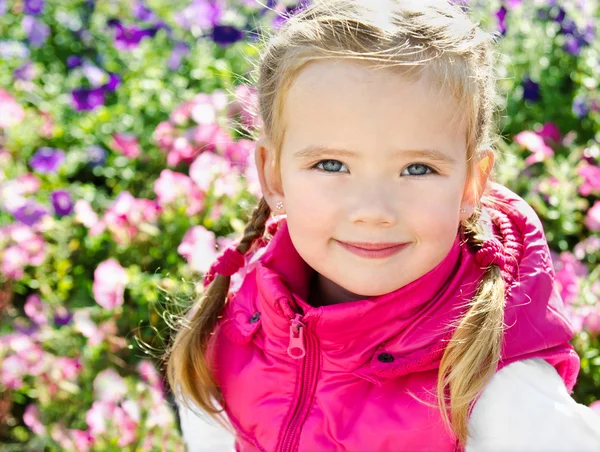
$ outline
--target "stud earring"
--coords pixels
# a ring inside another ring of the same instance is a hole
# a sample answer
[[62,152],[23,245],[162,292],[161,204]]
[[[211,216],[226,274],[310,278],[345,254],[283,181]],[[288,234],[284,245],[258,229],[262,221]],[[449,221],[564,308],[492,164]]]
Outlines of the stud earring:
[[276,208],[277,210],[281,210],[283,209],[283,205],[284,205],[282,201],[278,201],[276,204]]
[[466,211],[462,206],[460,210],[461,213],[465,213]]

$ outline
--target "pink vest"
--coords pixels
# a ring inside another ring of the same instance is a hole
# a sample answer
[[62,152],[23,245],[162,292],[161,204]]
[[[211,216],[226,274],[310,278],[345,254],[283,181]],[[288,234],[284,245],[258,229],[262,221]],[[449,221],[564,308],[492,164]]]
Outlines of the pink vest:
[[[445,345],[452,332],[446,325],[464,313],[463,304],[473,296],[483,272],[458,233],[453,248],[438,266],[417,280],[391,293],[374,298],[321,307],[312,307],[306,302],[312,269],[303,261],[291,242],[286,222],[282,220],[276,233],[267,246],[249,258],[241,288],[232,293],[210,344],[209,359],[225,401],[225,411],[236,430],[236,450],[241,451],[427,451],[458,451],[456,439],[444,429],[438,409],[416,401],[410,394],[434,405],[438,369]],[[508,205],[497,210],[486,206],[494,233],[504,245],[508,264],[503,274],[508,285],[505,318],[506,327],[499,369],[513,361],[536,357],[543,357],[556,368],[571,393],[579,370],[579,358],[569,342],[574,333],[564,313],[563,303],[553,283],[554,273],[548,247],[540,220],[527,203],[505,187],[492,183],[493,194]]]

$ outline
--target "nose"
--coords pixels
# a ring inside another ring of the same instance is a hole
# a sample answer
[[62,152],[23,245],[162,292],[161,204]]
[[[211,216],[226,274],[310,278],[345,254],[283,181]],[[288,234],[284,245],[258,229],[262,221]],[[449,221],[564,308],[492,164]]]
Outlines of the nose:
[[393,194],[384,187],[380,187],[375,183],[357,190],[355,197],[355,202],[351,204],[349,216],[350,221],[355,224],[361,224],[385,227],[390,227],[396,225],[398,218],[397,212],[394,208],[394,201]]

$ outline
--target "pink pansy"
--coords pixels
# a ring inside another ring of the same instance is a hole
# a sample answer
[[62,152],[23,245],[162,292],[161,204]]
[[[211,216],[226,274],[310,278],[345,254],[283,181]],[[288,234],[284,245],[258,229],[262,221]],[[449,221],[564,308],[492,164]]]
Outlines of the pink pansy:
[[556,280],[561,296],[566,304],[571,304],[575,302],[578,296],[581,278],[588,275],[588,270],[585,264],[581,262],[572,254],[568,252],[562,252],[559,256],[553,251],[551,252],[556,276]]
[[[134,407],[135,402],[127,399],[121,406],[116,408],[114,414],[114,423],[118,426],[119,432],[118,446],[123,447],[128,446],[137,440],[137,432],[139,420],[139,407]],[[132,417],[130,416],[137,416],[137,420]]]
[[185,125],[191,117],[191,112],[194,105],[194,101],[185,101],[174,108],[169,117],[171,122],[176,125]]
[[40,418],[40,410],[38,406],[33,404],[28,404],[23,415],[23,420],[25,424],[34,433],[38,436],[46,434],[46,430],[45,426],[41,423]]
[[108,368],[98,373],[95,378],[93,384],[95,399],[100,401],[117,403],[127,394],[128,390],[126,382],[114,369]]
[[241,139],[235,142],[232,142],[226,147],[223,156],[227,158],[232,166],[239,169],[241,173],[245,170],[249,163],[250,156],[254,151],[256,144],[253,140]]
[[141,151],[138,139],[134,135],[125,133],[115,133],[112,138],[113,138],[110,146],[116,151],[130,158],[136,158],[140,155]]
[[220,152],[224,150],[233,140],[230,134],[218,124],[214,123],[189,128],[185,133],[185,137],[192,142],[197,150],[195,156],[197,156],[203,152],[207,151]]
[[17,125],[22,122],[25,116],[25,112],[22,106],[16,102],[15,98],[5,90],[0,88],[0,128],[8,128]]
[[546,122],[541,129],[537,131],[537,134],[543,138],[545,142],[550,143],[559,143],[562,138],[560,130],[557,125],[551,122]]
[[585,220],[585,224],[590,231],[600,231],[600,201],[596,201],[592,207],[588,211]]
[[524,131],[514,136],[514,141],[533,153],[525,159],[526,166],[530,166],[534,163],[541,162],[554,156],[553,150],[546,144],[541,136],[534,132],[530,131]]
[[190,167],[190,177],[202,191],[206,192],[217,177],[221,177],[227,174],[231,171],[231,167],[226,159],[212,152],[208,151],[203,153],[194,161]]
[[93,210],[90,203],[85,200],[78,200],[75,204],[74,208],[75,216],[75,222],[83,224],[86,228],[93,228],[99,221],[98,216]]
[[185,257],[192,270],[203,273],[206,272],[217,256],[217,252],[215,246],[215,238],[214,233],[201,226],[194,226],[187,231],[177,250],[179,254]]
[[100,263],[94,272],[93,292],[96,302],[107,310],[111,310],[118,306],[122,306],[124,299],[124,291],[128,281],[127,273],[115,258],[111,258]]
[[17,280],[21,279],[24,275],[24,268],[28,263],[28,253],[19,246],[11,246],[4,250],[2,256],[2,260],[0,270],[7,278]]
[[579,187],[579,193],[583,196],[588,196],[592,194],[600,194],[600,166],[596,165],[591,165],[586,161],[584,161],[581,166],[579,166],[577,173],[584,179],[583,183]]
[[178,201],[187,206],[186,215],[190,216],[201,212],[203,208],[205,195],[200,190],[188,176],[184,174],[165,169],[161,173],[159,179],[155,180],[154,189],[157,196],[157,201],[162,207]]
[[38,294],[31,294],[27,299],[24,306],[24,310],[28,317],[32,319],[34,323],[39,325],[43,325],[48,323],[49,312],[49,308],[47,304],[43,302]]
[[163,150],[168,150],[173,144],[175,136],[175,129],[173,125],[168,121],[164,121],[158,124],[154,132],[154,137],[159,147]]
[[93,402],[91,409],[86,414],[86,422],[89,427],[90,434],[94,437],[101,435],[107,431],[107,421],[112,421],[115,412],[118,407],[114,402],[97,400]]
[[198,152],[196,147],[191,143],[187,137],[180,136],[174,139],[172,146],[168,149],[167,162],[168,166],[175,166],[183,162],[184,163],[188,164],[192,162]]
[[584,329],[589,332],[593,336],[600,335],[600,306],[596,306],[596,309],[589,313],[585,318],[583,325]]

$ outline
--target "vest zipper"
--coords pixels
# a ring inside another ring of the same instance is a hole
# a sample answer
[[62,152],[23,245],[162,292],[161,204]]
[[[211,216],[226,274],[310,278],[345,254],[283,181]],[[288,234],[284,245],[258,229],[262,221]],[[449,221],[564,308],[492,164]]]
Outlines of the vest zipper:
[[319,370],[318,353],[318,345],[315,337],[307,331],[307,324],[303,323],[304,317],[300,314],[295,313],[290,320],[290,343],[288,349],[288,355],[295,359],[304,359],[300,365],[300,371],[298,376],[300,388],[295,405],[290,408],[292,415],[288,424],[286,427],[279,446],[278,451],[283,452],[292,452],[297,449],[300,431],[307,417],[312,404]]

